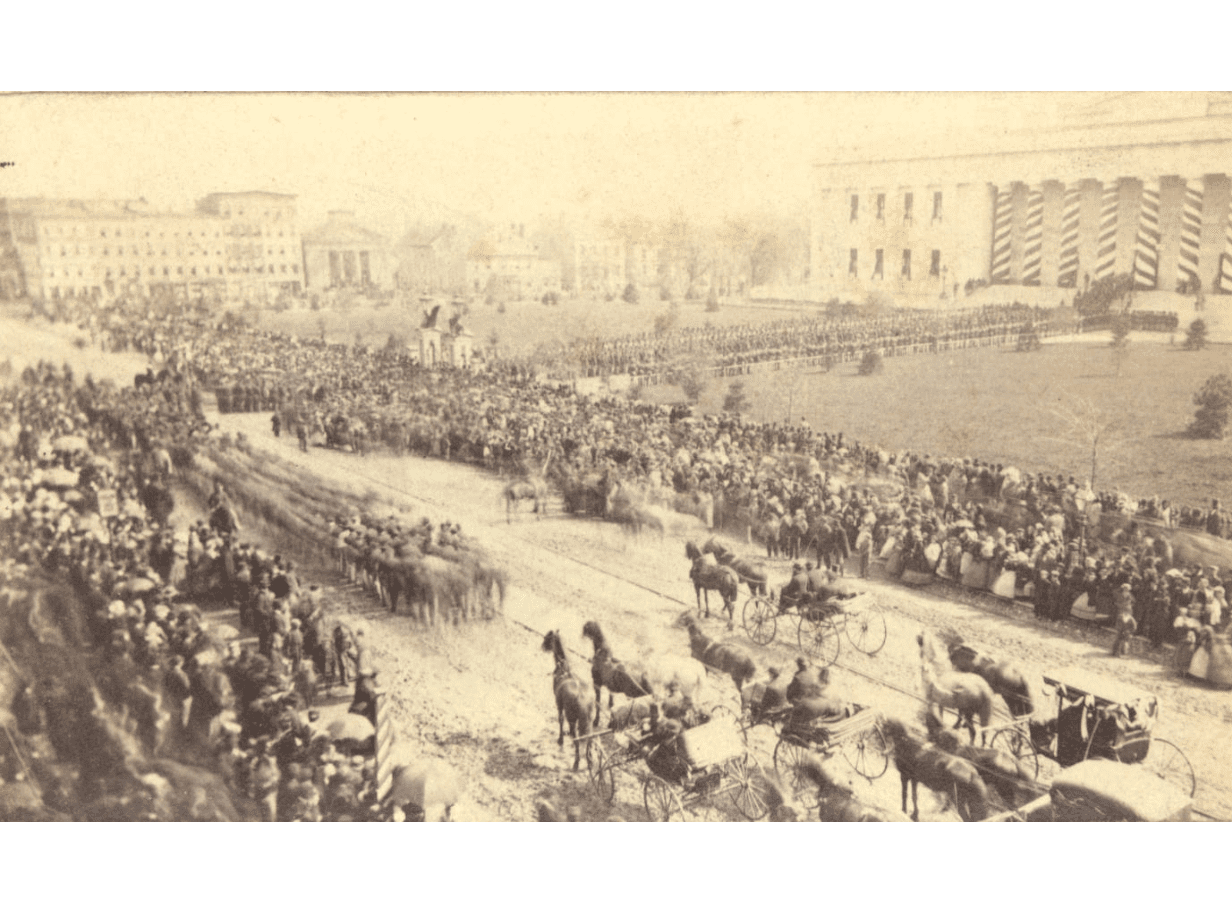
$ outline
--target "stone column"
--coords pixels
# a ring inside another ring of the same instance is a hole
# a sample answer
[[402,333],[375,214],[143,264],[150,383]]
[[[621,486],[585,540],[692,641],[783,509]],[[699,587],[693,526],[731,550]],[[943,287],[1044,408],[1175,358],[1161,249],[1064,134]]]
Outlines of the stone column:
[[1012,186],[1011,207],[1012,205],[1011,237],[1010,281],[1018,281],[1022,279],[1026,245],[1030,195],[1028,184],[1017,182]]
[[1094,282],[1099,245],[1099,233],[1103,186],[1101,182],[1096,180],[1083,180],[1080,187],[1078,252],[1078,264],[1075,288],[1079,291],[1085,291],[1086,277]]
[[1220,287],[1222,258],[1225,251],[1228,231],[1229,205],[1232,200],[1232,181],[1224,174],[1209,174],[1204,177],[1203,213],[1199,253],[1198,273],[1205,294],[1217,293]]
[[1158,250],[1157,289],[1171,292],[1175,290],[1177,278],[1177,265],[1179,257],[1182,215],[1186,188],[1186,180],[1174,175],[1168,175],[1160,178],[1160,198],[1159,221],[1160,240]]
[[1065,188],[1063,183],[1054,180],[1043,183],[1043,200],[1040,275],[1040,284],[1046,286],[1054,286],[1058,283],[1060,259]]

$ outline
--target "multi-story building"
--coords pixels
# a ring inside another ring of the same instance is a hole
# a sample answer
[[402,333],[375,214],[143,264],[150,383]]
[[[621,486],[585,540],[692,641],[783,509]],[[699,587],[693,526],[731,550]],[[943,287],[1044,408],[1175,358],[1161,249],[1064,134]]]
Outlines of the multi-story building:
[[265,303],[282,291],[298,291],[302,282],[299,238],[295,226],[295,196],[257,192],[209,195],[190,213],[155,212],[144,201],[7,199],[0,231],[8,230],[4,245],[16,253],[22,286],[17,293],[46,298],[113,295],[125,293],[148,295],[159,290]]
[[356,221],[354,212],[347,210],[329,211],[327,223],[303,236],[303,254],[305,285],[310,290],[351,287],[356,288],[389,288],[393,281],[393,259],[387,240],[379,234],[362,227]]
[[1232,100],[1214,98],[1203,116],[1135,121],[1132,104],[1116,122],[1092,123],[991,138],[975,153],[895,157],[859,156],[818,165],[810,257],[811,279],[817,295],[861,295],[884,289],[899,298],[952,296],[968,282],[1075,290],[1113,273],[1133,275],[1136,288],[1171,292],[1200,285],[1208,294],[1232,291]]
[[599,232],[589,232],[575,236],[573,246],[573,286],[576,293],[587,295],[620,295],[627,284],[627,251],[625,242],[619,238]]
[[475,294],[489,294],[498,298],[516,299],[540,296],[545,293],[561,291],[561,262],[543,258],[537,246],[525,240],[524,226],[515,225],[505,234],[495,240],[482,240],[473,245],[467,256],[466,268],[468,292]]

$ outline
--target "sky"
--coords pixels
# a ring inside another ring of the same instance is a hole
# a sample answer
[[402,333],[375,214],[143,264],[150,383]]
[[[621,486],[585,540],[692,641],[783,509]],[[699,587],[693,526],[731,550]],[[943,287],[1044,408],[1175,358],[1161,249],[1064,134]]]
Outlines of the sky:
[[975,149],[992,134],[1046,128],[1112,116],[1161,117],[1203,113],[1206,104],[1201,93],[883,93],[239,94],[74,95],[42,94],[0,96],[0,162],[0,196],[145,198],[157,209],[184,210],[213,191],[265,190],[298,194],[301,228],[312,228],[333,208],[355,209],[363,224],[395,237],[409,225],[469,214],[487,221],[533,223],[556,216],[594,222],[636,214],[655,221],[678,212],[702,220],[756,213],[798,215],[806,212],[812,164],[877,149]]

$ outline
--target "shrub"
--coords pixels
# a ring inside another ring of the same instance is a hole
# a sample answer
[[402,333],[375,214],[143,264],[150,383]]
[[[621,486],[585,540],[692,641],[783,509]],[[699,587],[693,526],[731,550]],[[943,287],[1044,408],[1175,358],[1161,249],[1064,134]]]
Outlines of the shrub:
[[720,308],[718,298],[714,291],[711,291],[708,296],[705,307],[705,311],[710,312],[717,312]]
[[884,366],[881,354],[877,351],[869,350],[863,355],[857,372],[862,376],[868,376],[882,372]]
[[1187,350],[1195,351],[1203,349],[1207,343],[1207,326],[1201,318],[1193,320],[1188,329],[1184,347]]
[[559,304],[559,295],[554,291],[549,291],[544,293],[542,300],[542,304],[546,306],[555,306]]
[[630,304],[637,304],[639,301],[639,295],[638,290],[634,284],[630,283],[625,286],[621,297],[623,301]]
[[1128,313],[1121,313],[1114,315],[1111,324],[1111,330],[1112,336],[1110,344],[1113,348],[1125,348],[1128,344],[1128,337],[1132,326],[1131,319]]
[[1189,430],[1193,436],[1210,439],[1223,439],[1232,415],[1232,377],[1227,374],[1218,374],[1209,378],[1198,393],[1194,395],[1194,402],[1198,407]]

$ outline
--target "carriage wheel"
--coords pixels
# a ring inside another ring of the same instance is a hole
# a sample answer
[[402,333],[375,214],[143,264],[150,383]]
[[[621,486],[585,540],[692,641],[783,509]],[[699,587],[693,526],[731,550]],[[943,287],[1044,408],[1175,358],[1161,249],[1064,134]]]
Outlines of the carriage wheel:
[[1016,758],[1031,775],[1033,779],[1038,780],[1040,771],[1040,760],[1039,755],[1030,737],[1018,727],[1002,729],[995,734],[990,743],[991,748],[1005,752]]
[[614,801],[615,787],[614,766],[600,742],[596,740],[589,743],[587,751],[587,761],[589,777],[591,785],[600,798],[610,805]]
[[887,636],[887,628],[884,616],[880,608],[871,609],[865,608],[846,616],[845,631],[848,639],[854,648],[867,655],[872,656],[879,652],[885,644]]
[[758,645],[765,646],[774,641],[777,631],[777,624],[778,608],[768,601],[757,597],[751,597],[745,604],[742,614],[742,624],[749,638]]
[[882,734],[879,726],[873,726],[842,742],[841,751],[844,758],[859,775],[870,781],[883,776],[888,768],[888,758],[889,748]]
[[682,820],[684,816],[684,810],[676,791],[669,783],[658,777],[650,777],[645,781],[644,790],[644,803],[649,819],[653,821],[669,821],[673,819]]
[[729,721],[733,727],[740,735],[742,739],[747,742],[747,733],[737,713],[728,704],[716,704],[707,711],[707,719],[711,722],[718,720]]
[[728,762],[727,771],[732,779],[734,789],[733,802],[740,813],[748,820],[760,820],[770,812],[770,798],[771,786],[767,781],[758,763],[748,753],[743,758],[736,758]]
[[801,774],[801,770],[807,761],[811,759],[810,751],[804,746],[792,740],[780,739],[774,751],[773,760],[775,769],[781,780],[790,787],[795,797],[807,806],[812,807],[816,806],[817,790],[813,783]]
[[808,613],[800,614],[798,629],[798,643],[800,648],[806,655],[828,667],[837,660],[840,650],[840,631],[830,618],[811,619]]
[[1193,797],[1196,790],[1196,779],[1192,766],[1182,751],[1174,744],[1166,740],[1153,738],[1150,743],[1146,758],[1142,762],[1143,767],[1176,787],[1189,797]]

